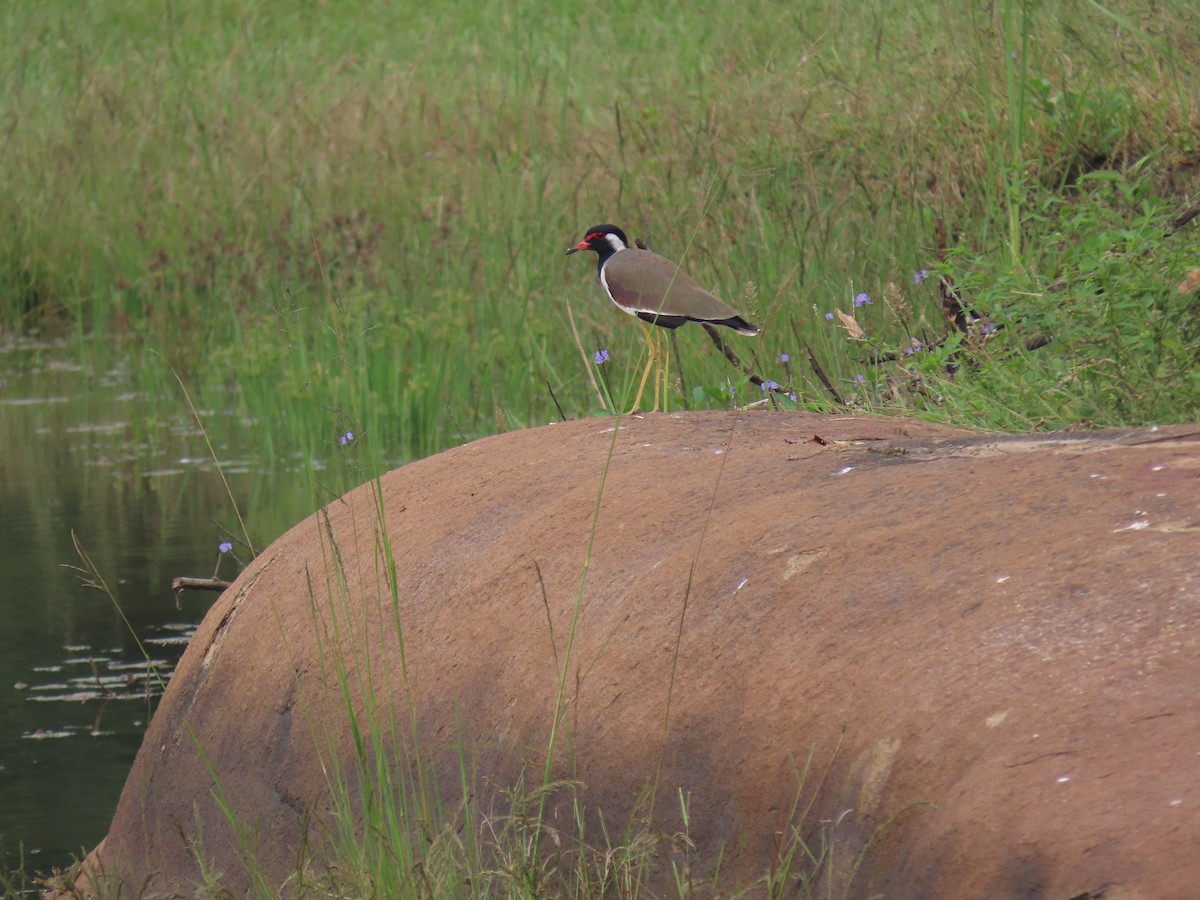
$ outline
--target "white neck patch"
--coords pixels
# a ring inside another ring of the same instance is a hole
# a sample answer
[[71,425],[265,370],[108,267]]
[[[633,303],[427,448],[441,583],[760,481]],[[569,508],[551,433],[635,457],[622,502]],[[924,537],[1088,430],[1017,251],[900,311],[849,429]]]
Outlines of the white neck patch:
[[614,233],[607,233],[605,237],[607,242],[614,252],[618,252],[622,250],[628,249],[627,245]]

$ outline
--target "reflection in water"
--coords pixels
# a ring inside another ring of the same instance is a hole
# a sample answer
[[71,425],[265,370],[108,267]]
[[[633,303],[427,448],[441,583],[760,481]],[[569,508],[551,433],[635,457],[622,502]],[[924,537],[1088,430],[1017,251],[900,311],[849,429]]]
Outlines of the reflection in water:
[[28,691],[27,701],[50,703],[96,703],[95,718],[89,727],[69,724],[56,728],[43,725],[22,734],[21,738],[38,740],[84,734],[94,737],[105,734],[103,722],[105,710],[110,702],[134,700],[149,704],[161,696],[187,643],[195,631],[195,623],[165,623],[154,627],[161,635],[143,638],[141,643],[151,653],[157,651],[165,655],[129,660],[113,655],[125,651],[120,647],[94,654],[87,645],[73,645],[63,649],[73,654],[56,664],[33,667],[34,677],[45,676],[52,680],[30,683],[16,682],[13,689]]
[[[149,705],[160,696],[195,626],[190,624],[175,626],[180,632],[164,639],[171,655],[167,658],[123,662],[106,656],[73,657],[55,665],[34,667],[35,673],[57,676],[68,675],[67,679],[26,685],[19,682],[13,688],[28,690],[27,700],[44,703],[89,704],[89,712],[95,711],[91,724],[73,724],[71,715],[63,714],[63,723],[57,726],[44,724],[22,734],[21,738],[27,740],[43,740],[75,737],[94,738],[115,735],[115,731],[106,727],[106,712],[111,702],[132,700]],[[130,724],[140,728],[142,719],[132,719]],[[72,671],[85,673],[70,677]],[[77,651],[87,647],[66,648]]]
[[[139,387],[139,373],[123,361],[64,361],[65,349],[44,343],[0,344],[0,647],[0,842],[11,865],[23,846],[27,868],[43,871],[66,865],[103,837],[150,716],[192,632],[217,595],[189,590],[178,598],[169,590],[173,577],[209,575],[218,557],[218,543],[241,536],[237,515],[186,405],[154,399]],[[236,415],[236,396],[231,392],[228,411],[204,412],[205,424],[255,544],[261,547],[315,507],[308,466],[289,472],[268,472],[255,463],[255,429]],[[81,576],[73,535],[94,563],[121,608]],[[224,558],[220,574],[233,579],[238,564]],[[113,352],[111,348],[89,347],[89,353]]]

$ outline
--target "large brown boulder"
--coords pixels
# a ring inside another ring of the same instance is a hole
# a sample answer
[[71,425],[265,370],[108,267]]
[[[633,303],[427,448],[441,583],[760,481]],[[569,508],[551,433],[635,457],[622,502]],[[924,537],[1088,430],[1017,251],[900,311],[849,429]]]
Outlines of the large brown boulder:
[[[855,897],[1196,897],[1200,883],[1200,429],[1183,427],[1028,437],[990,437],[911,420],[716,412],[631,418],[588,420],[488,438],[404,467],[363,486],[296,526],[257,558],[211,610],[190,645],[148,730],[107,837],[91,856],[84,874],[162,890],[199,881],[198,852],[240,893],[248,886],[241,858],[251,851],[268,879],[283,879],[293,868],[304,822],[312,854],[324,853],[330,769],[353,773],[354,745],[346,708],[372,709],[385,747],[411,773],[414,744],[432,765],[448,819],[456,815],[465,767],[473,803],[461,827],[480,830],[479,812],[503,810],[505,786],[541,784],[561,668],[567,671],[554,777],[579,779],[589,836],[600,842],[600,813],[613,840],[652,795],[654,824],[667,836],[681,830],[679,792],[688,797],[692,871],[733,887],[769,871],[802,838],[821,884]],[[664,885],[684,846],[676,841],[650,882]],[[546,813],[561,832],[571,829],[559,792]],[[244,829],[237,838],[217,800],[226,803]],[[585,570],[574,642],[567,640]]]

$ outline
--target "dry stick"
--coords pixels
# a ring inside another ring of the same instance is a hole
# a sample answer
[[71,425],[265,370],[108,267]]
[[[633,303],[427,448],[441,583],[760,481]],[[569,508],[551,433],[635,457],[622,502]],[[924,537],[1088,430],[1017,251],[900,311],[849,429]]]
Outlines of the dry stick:
[[171,590],[177,594],[187,589],[223,591],[233,583],[215,576],[211,577],[196,577],[183,576],[172,579]]
[[[939,283],[944,315],[953,311],[956,302],[960,308],[973,315],[975,310],[962,300],[961,294],[955,285],[946,276],[942,276]],[[938,258],[944,262],[948,257],[948,248],[944,222],[939,218],[937,222]],[[1049,344],[1052,340],[1051,336],[1042,334],[1023,338],[1027,351],[1034,351]],[[1062,290],[1066,283],[1062,281],[1048,285],[1046,290],[1051,292]],[[932,349],[944,342],[945,338],[935,343],[926,342],[926,346]],[[1003,323],[996,323],[997,330],[1003,329],[1007,326]],[[968,330],[965,326],[958,329],[965,334]],[[1200,211],[1200,204],[1198,204],[1193,216]],[[1180,224],[1188,221],[1180,216]],[[955,321],[948,314],[947,321]]]
[[671,347],[675,358],[683,403],[684,411],[690,410],[690,407],[680,352],[678,347],[676,329],[670,329],[669,332]]
[[1174,233],[1200,215],[1200,200],[1198,200],[1168,221],[1167,225],[1166,236],[1174,235]]
[[754,384],[761,386],[765,382],[762,378],[754,373],[748,366],[743,365],[735,351],[726,344],[715,326],[707,322],[700,322],[702,326],[718,350],[726,357],[728,361]]
[[748,380],[768,393],[773,408],[779,408],[773,394],[780,393],[787,393],[787,388],[777,385],[773,387],[768,387],[768,381],[755,373],[747,366],[741,363],[740,359],[732,348],[726,344],[715,326],[703,321],[701,324],[718,349],[722,352],[732,365],[740,371]]
[[[970,334],[970,329],[981,317],[971,305],[964,300],[960,291],[951,278],[942,274],[939,278],[939,293],[942,313],[949,326],[965,335]],[[936,244],[934,251],[940,261],[945,262],[948,257],[948,239],[944,222],[940,216],[935,223],[935,236]],[[1048,335],[1035,335],[1024,339],[1026,349],[1030,351],[1036,350],[1050,343],[1051,339]],[[1047,291],[1061,290],[1065,282],[1048,285]],[[942,344],[948,336],[934,343],[926,342],[926,348],[932,349]],[[997,323],[997,331],[1005,328],[1005,323]],[[1200,212],[1200,204],[1195,211]],[[895,360],[895,354],[890,355]]]
[[[973,308],[964,300],[951,279],[943,274],[938,281],[941,311],[945,320],[953,329],[965,334],[969,333],[970,325],[979,319]],[[948,257],[949,241],[944,219],[940,215],[935,221],[935,244],[934,251],[939,261],[945,263]]]
[[833,398],[837,404],[844,406],[846,402],[840,395],[820,365],[809,345],[805,343],[804,348],[812,369],[817,377]]
[[549,380],[547,379],[545,382],[547,389],[556,407],[560,421],[566,421],[566,416],[554,392]]
[[970,326],[980,320],[981,316],[963,298],[961,294],[948,276],[940,276],[939,281],[939,290],[941,305],[941,310],[946,321],[953,329],[967,335],[970,330]]
[[799,344],[803,346],[813,372],[837,404],[843,406],[847,405],[830,380],[817,360],[809,344],[801,337],[794,319],[790,322],[793,334]]

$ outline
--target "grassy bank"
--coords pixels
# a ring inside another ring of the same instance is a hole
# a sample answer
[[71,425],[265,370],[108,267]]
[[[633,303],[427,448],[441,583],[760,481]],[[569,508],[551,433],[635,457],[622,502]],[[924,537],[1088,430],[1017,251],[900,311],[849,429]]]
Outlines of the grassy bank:
[[[615,221],[672,257],[766,328],[760,341],[735,341],[753,371],[810,407],[906,408],[964,423],[1026,427],[1181,418],[1195,408],[1196,329],[1185,312],[1195,296],[1171,292],[1197,264],[1195,224],[1166,239],[1162,226],[1196,190],[1197,87],[1186,62],[1197,55],[1200,26],[1188,3],[1177,3],[865,4],[848,16],[839,4],[564,8],[551,4],[206,4],[11,5],[0,15],[9,50],[2,74],[6,164],[0,174],[0,316],[11,331],[68,327],[138,361],[148,383],[175,390],[159,352],[203,400],[232,385],[268,454],[302,451],[349,431],[371,435],[390,461],[425,454],[467,437],[601,410],[587,371],[596,348],[610,349],[607,375],[618,391],[639,368],[640,330],[599,296],[591,268],[560,253],[594,221]],[[1099,318],[1155,385],[1179,376],[1184,385],[1146,397],[1138,383],[1118,405],[1072,397],[1080,373],[1114,354],[1074,328]],[[688,401],[709,406],[762,398],[694,326],[680,332]],[[998,341],[976,341],[968,329],[928,353],[946,334],[939,275],[948,275],[983,322],[1010,323]],[[825,316],[836,308],[856,316],[864,342]],[[1053,330],[1052,344],[1033,352],[1021,349],[1037,328]]]

